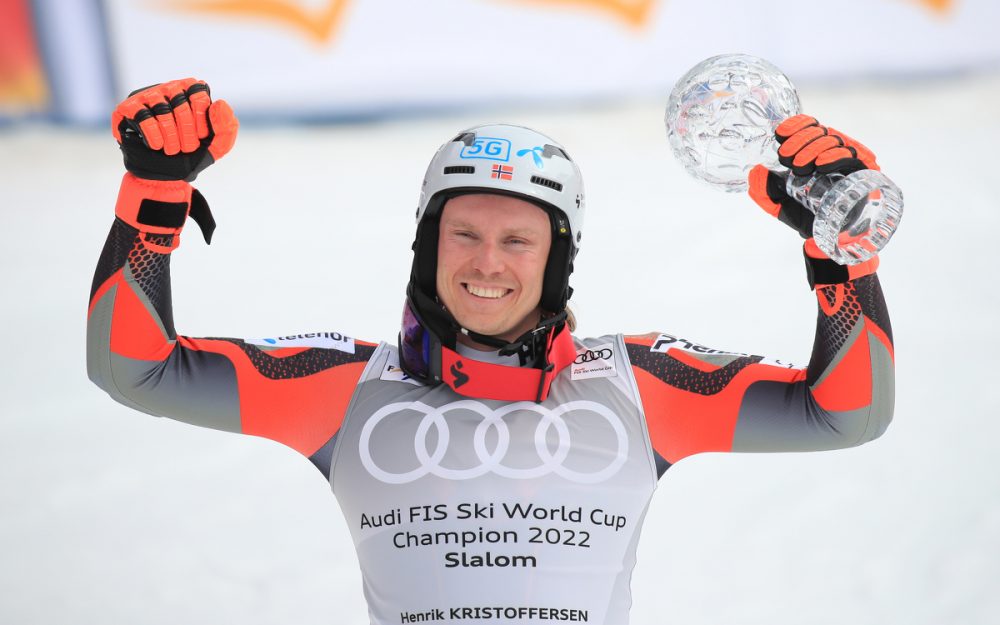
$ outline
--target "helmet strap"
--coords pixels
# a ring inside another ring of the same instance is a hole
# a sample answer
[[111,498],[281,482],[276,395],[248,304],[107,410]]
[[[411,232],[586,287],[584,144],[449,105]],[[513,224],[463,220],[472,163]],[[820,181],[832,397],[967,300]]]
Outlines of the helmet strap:
[[521,366],[533,366],[540,356],[544,356],[550,344],[550,335],[554,329],[564,322],[568,314],[564,311],[543,318],[536,326],[513,341],[508,341],[495,336],[485,335],[461,327],[460,332],[477,343],[498,349],[500,356],[518,355]]

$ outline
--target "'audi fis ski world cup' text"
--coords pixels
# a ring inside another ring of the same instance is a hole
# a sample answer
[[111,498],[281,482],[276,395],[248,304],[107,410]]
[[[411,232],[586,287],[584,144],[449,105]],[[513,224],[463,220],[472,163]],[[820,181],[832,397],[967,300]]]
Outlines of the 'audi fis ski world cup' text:
[[[531,547],[535,545],[572,549],[588,549],[606,532],[617,532],[629,525],[626,516],[599,508],[586,509],[580,506],[541,507],[531,503],[492,502],[486,503],[471,503],[418,505],[371,514],[361,513],[360,525],[361,531],[398,527],[397,531],[388,536],[394,548],[399,549],[444,546],[462,550],[444,552],[443,561],[446,568],[464,567],[533,568],[538,566],[538,556],[545,552]],[[449,519],[474,521],[472,526],[460,531],[425,531],[424,525]],[[474,522],[492,520],[538,522],[534,525],[516,529],[479,526]],[[523,545],[533,549],[531,554],[511,554],[506,551],[512,545]],[[469,548],[487,551],[464,551]]]

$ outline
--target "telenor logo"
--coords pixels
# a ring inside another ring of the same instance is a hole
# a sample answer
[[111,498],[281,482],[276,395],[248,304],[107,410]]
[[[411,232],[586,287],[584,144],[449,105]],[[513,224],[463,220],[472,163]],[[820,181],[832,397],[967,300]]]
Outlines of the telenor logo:
[[317,332],[258,339],[247,339],[245,342],[250,344],[282,348],[291,347],[309,347],[331,349],[335,349],[349,353],[355,353],[355,344],[354,339],[338,332]]
[[517,156],[522,157],[528,154],[532,156],[535,166],[540,169],[544,169],[544,162],[541,157],[543,152],[543,148],[539,146],[534,146],[536,147],[522,149],[517,151]]

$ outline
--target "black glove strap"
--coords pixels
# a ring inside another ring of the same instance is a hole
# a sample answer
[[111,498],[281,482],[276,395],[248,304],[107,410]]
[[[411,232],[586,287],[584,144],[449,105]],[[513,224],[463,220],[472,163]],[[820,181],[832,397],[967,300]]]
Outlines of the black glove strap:
[[165,202],[147,198],[141,201],[136,219],[139,224],[166,228],[179,228],[183,226],[187,210],[187,202]]
[[139,224],[167,228],[182,228],[187,214],[191,217],[199,227],[207,244],[210,244],[216,225],[215,221],[208,204],[203,195],[196,189],[192,189],[190,213],[185,202],[166,202],[150,199],[143,199],[140,205],[136,219]]
[[198,224],[207,245],[211,243],[212,236],[216,227],[216,223],[212,214],[209,206],[203,195],[197,189],[193,189],[191,202],[190,217]]
[[815,289],[816,284],[826,285],[829,284],[839,284],[848,282],[850,278],[848,267],[840,264],[830,259],[820,259],[811,257],[804,253],[806,265],[808,283],[811,289]]

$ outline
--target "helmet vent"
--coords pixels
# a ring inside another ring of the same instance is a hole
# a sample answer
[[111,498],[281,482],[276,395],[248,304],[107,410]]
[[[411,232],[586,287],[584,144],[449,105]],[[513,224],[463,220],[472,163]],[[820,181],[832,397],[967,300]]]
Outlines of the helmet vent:
[[562,191],[563,187],[561,183],[545,178],[536,175],[532,175],[530,179],[531,183],[540,185],[558,191]]
[[452,174],[475,174],[475,167],[467,165],[461,165],[459,166],[448,166],[444,168],[443,172],[445,175]]
[[550,144],[546,144],[543,149],[543,156],[548,157],[552,156],[557,155],[569,161],[572,161],[567,153],[562,148]]

